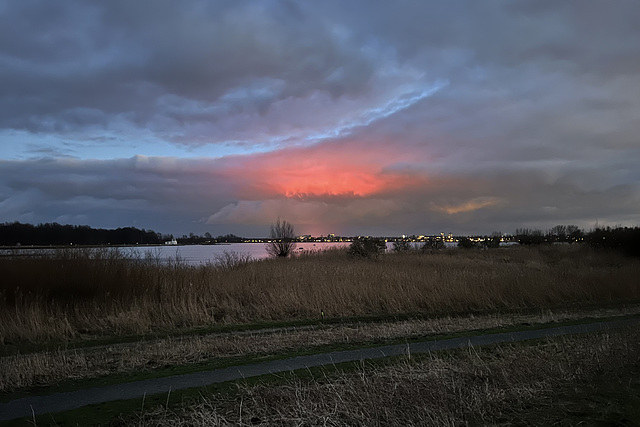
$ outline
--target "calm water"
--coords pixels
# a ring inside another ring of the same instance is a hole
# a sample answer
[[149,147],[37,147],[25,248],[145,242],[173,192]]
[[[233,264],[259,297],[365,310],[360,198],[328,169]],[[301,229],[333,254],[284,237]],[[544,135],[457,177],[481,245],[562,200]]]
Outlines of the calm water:
[[[207,245],[168,246],[150,247],[137,247],[125,248],[144,256],[147,252],[162,259],[179,258],[191,264],[198,264],[202,263],[215,262],[217,257],[223,255],[225,251],[251,255],[251,258],[256,260],[268,258],[264,243],[234,243],[232,244]],[[297,243],[295,252],[308,251],[320,251],[332,248],[345,248],[349,246],[351,242],[336,242],[334,243]],[[454,248],[458,244],[446,242],[446,247]],[[387,251],[391,251],[393,247],[393,243],[387,242]],[[419,248],[421,243],[413,243],[414,247]]]
[[[208,263],[216,263],[218,257],[224,256],[224,252],[232,252],[242,255],[250,255],[252,260],[258,260],[268,258],[264,243],[233,243],[216,245],[156,246],[124,247],[119,249],[126,254],[132,254],[143,258],[148,255],[163,260],[179,259],[193,265]],[[345,248],[349,246],[350,242],[337,242],[333,243],[298,243],[294,252],[299,253],[305,251],[320,251],[332,248]],[[0,255],[27,255],[53,251],[56,249],[34,249],[24,248],[17,251],[13,250],[0,250]],[[392,251],[393,243],[387,242],[387,252]],[[457,243],[446,242],[446,247],[456,247]],[[414,248],[419,248],[421,243],[413,243]]]
[[[209,245],[165,246],[151,247],[128,247],[123,250],[127,251],[131,251],[143,256],[147,253],[162,259],[179,258],[191,264],[198,264],[211,262],[215,262],[217,257],[224,255],[224,252],[234,252],[242,255],[249,254],[253,260],[263,259],[268,257],[264,244],[260,243],[233,243],[231,244]],[[346,247],[350,243],[297,243],[295,252],[310,251],[319,251],[331,248],[340,247]]]

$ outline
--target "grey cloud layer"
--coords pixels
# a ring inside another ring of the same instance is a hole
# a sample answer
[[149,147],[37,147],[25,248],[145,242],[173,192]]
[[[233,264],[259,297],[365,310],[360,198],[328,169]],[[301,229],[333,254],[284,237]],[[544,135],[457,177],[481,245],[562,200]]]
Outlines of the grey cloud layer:
[[[399,95],[383,85],[427,85],[441,79],[450,80],[448,96],[478,110],[500,90],[540,105],[535,99],[568,83],[581,89],[603,84],[636,87],[640,67],[639,6],[633,1],[623,0],[614,7],[596,1],[532,2],[497,1],[488,4],[469,1],[437,2],[337,2],[305,3],[281,1],[260,2],[146,1],[75,2],[53,3],[34,0],[4,3],[0,27],[1,127],[42,132],[96,131],[109,127],[125,133],[132,126],[150,130],[158,136],[184,144],[197,144],[288,137],[292,128],[310,129],[332,125],[317,119],[332,112],[336,105],[356,109],[379,104]],[[611,100],[607,91],[591,100],[606,109],[611,102],[625,103],[625,99]]]
[[275,197],[263,199],[240,200],[236,199],[237,185],[250,186],[250,182],[229,182],[229,175],[215,172],[228,169],[227,160],[174,160],[139,157],[125,160],[100,161],[54,160],[36,160],[0,163],[0,210],[7,219],[36,223],[51,221],[93,224],[108,227],[136,225],[166,232],[182,233],[211,231],[221,233],[230,230],[245,234],[263,235],[274,217],[287,217],[304,231],[320,224],[331,229],[323,232],[375,234],[429,233],[443,231],[474,233],[496,231],[512,232],[516,227],[550,227],[558,223],[574,223],[590,229],[596,222],[613,224],[635,222],[640,208],[640,186],[636,183],[584,188],[582,176],[607,178],[606,170],[568,170],[553,176],[538,170],[502,171],[482,171],[448,175],[431,174],[428,185],[365,197],[347,198],[320,196],[310,199]]
[[2,126],[39,132],[66,132],[120,125],[117,120],[124,119],[127,125],[149,128],[164,137],[173,138],[184,144],[221,141],[243,137],[234,121],[253,122],[262,127],[268,126],[258,119],[277,102],[289,99],[308,98],[319,92],[334,98],[344,96],[356,97],[368,88],[368,82],[374,71],[374,60],[328,24],[312,18],[309,11],[300,11],[295,4],[253,2],[231,7],[222,2],[113,2],[67,2],[55,6],[46,2],[16,2],[4,5],[0,51],[3,84],[0,90]]
[[[296,214],[299,222],[321,220],[365,232],[457,231],[488,232],[500,228],[507,232],[518,226],[549,226],[556,222],[573,222],[588,227],[598,220],[638,225],[640,208],[640,3],[634,0],[504,1],[334,1],[312,2],[276,1],[64,1],[0,1],[0,142],[10,154],[13,130],[28,134],[29,148],[15,146],[15,152],[50,160],[3,161],[0,167],[0,219],[37,222],[54,220],[128,226],[132,220],[170,232],[174,223],[183,229],[269,223],[274,215]],[[241,177],[221,176],[216,171],[235,159],[190,160],[141,158],[119,159],[119,146],[135,146],[141,155],[155,156],[160,141],[191,153],[204,146],[235,147],[246,152],[312,145],[331,151],[336,144],[355,145],[363,151],[393,147],[403,159],[380,166],[389,171],[410,170],[428,177],[438,185],[355,199],[302,200],[241,195],[248,185]],[[91,146],[113,148],[114,161],[88,161]],[[56,137],[68,145],[51,142],[42,136]]]

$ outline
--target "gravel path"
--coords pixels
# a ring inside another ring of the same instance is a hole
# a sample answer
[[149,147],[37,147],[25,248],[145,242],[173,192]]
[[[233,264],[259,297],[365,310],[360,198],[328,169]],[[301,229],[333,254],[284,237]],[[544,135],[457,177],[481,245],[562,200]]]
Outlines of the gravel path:
[[208,371],[146,380],[41,396],[26,397],[0,404],[0,422],[35,415],[50,414],[75,409],[88,405],[118,400],[135,398],[195,387],[201,387],[217,383],[268,374],[333,364],[407,354],[423,353],[433,351],[520,341],[625,327],[640,324],[640,318],[626,319],[517,332],[491,334],[469,337],[427,341],[325,353],[260,363],[230,367]]

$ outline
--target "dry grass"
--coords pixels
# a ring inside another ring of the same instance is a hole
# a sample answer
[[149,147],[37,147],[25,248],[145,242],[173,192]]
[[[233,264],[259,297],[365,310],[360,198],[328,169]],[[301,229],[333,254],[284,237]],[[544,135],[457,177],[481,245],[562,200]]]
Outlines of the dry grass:
[[640,262],[611,253],[595,252],[586,248],[572,247],[525,248],[521,247],[482,251],[448,251],[432,254],[390,254],[373,261],[349,258],[343,251],[242,264],[235,268],[208,266],[190,266],[177,260],[167,265],[152,258],[145,260],[133,259],[118,252],[102,250],[57,252],[45,257],[0,258],[0,306],[0,343],[27,341],[36,342],[83,337],[129,334],[223,323],[244,323],[275,320],[317,319],[321,310],[330,317],[394,314],[411,312],[432,313],[467,313],[474,310],[499,311],[529,307],[546,307],[569,303],[636,300],[640,298]]
[[[640,328],[630,330],[546,340],[533,345],[520,344],[438,353],[416,360],[408,360],[386,367],[363,365],[355,372],[318,375],[312,380],[288,378],[278,385],[240,386],[236,395],[212,395],[196,403],[173,410],[165,408],[139,414],[137,418],[138,425],[167,426],[233,426],[264,425],[293,426],[390,426],[533,425],[631,425],[623,415],[634,408],[626,406],[633,387],[639,386]],[[602,402],[595,400],[598,395],[602,395]]]
[[10,356],[0,358],[0,391],[8,392],[27,387],[49,385],[71,379],[91,378],[118,373],[136,373],[153,370],[167,366],[193,364],[213,359],[223,359],[237,356],[269,354],[285,351],[307,350],[328,344],[361,344],[381,340],[422,337],[440,333],[450,333],[523,324],[534,324],[565,321],[587,317],[594,318],[636,314],[640,312],[640,305],[626,308],[572,312],[564,311],[546,311],[536,315],[490,315],[407,320],[403,321],[322,326],[312,330],[296,329],[265,333],[260,332],[178,337],[69,350],[62,349]]

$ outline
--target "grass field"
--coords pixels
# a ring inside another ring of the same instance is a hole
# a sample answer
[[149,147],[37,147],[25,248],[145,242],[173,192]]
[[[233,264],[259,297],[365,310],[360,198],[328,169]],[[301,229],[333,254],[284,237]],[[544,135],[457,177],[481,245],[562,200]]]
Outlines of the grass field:
[[610,252],[597,251],[576,245],[565,247],[517,247],[488,250],[453,250],[431,253],[388,254],[376,260],[355,259],[338,250],[286,259],[231,263],[221,266],[212,265],[190,266],[178,260],[165,264],[151,257],[147,259],[132,258],[116,250],[96,249],[59,251],[39,257],[0,258],[0,305],[0,344],[43,343],[186,329],[210,325],[241,324],[270,321],[319,320],[321,311],[328,318],[395,315],[409,313],[430,316],[485,312],[497,313],[520,309],[583,305],[640,300],[640,261]]
[[524,425],[601,426],[637,425],[640,419],[640,331],[637,327],[632,329],[591,335],[556,338],[531,343],[509,344],[400,358],[379,363],[366,362],[354,368],[325,371],[321,370],[309,371],[304,377],[284,375],[280,380],[256,384],[239,384],[235,391],[203,396],[195,401],[169,408],[162,406],[140,412],[122,420],[122,425],[185,426],[271,425],[286,426],[395,426],[418,425],[423,426]]
[[311,328],[299,328],[249,331],[228,333],[188,334],[172,337],[144,338],[134,341],[66,348],[62,346],[30,352],[18,352],[0,358],[0,401],[11,396],[40,393],[53,386],[58,390],[109,384],[146,378],[193,372],[239,364],[263,361],[267,358],[277,359],[321,352],[433,339],[443,339],[470,335],[549,327],[640,315],[640,304],[604,309],[578,310],[547,310],[533,314],[496,314],[453,317],[447,316],[425,319],[327,324]]

